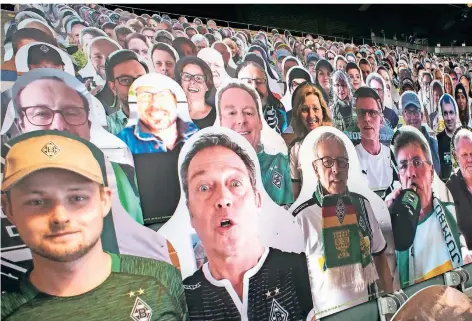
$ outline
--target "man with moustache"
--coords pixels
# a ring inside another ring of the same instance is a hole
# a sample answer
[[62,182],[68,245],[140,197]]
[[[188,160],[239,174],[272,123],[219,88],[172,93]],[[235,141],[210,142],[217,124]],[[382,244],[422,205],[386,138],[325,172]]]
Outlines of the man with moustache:
[[472,130],[469,128],[460,128],[454,135],[453,140],[454,156],[459,165],[459,170],[455,173],[453,172],[446,184],[454,197],[455,206],[459,228],[465,239],[468,249],[472,249],[472,218],[471,214],[472,202]]
[[155,153],[180,150],[187,139],[199,129],[191,122],[186,123],[177,116],[177,97],[170,89],[164,88],[157,88],[151,85],[144,85],[136,88],[137,105],[139,120],[137,124],[124,129],[116,135],[127,144],[132,154]]
[[255,89],[249,85],[241,81],[232,80],[218,91],[216,104],[221,126],[232,129],[246,138],[255,150],[257,154],[261,170],[263,184],[266,191],[273,201],[279,205],[285,205],[293,203],[293,197],[288,156],[281,153],[273,154],[269,154],[264,151],[264,146],[261,142],[261,137],[262,125],[260,99]]
[[434,168],[430,149],[426,140],[418,130],[409,126],[400,129],[393,143],[394,154],[398,165],[401,187],[394,190],[386,199],[387,206],[391,208],[393,204],[400,195],[402,190],[409,189],[415,190],[419,197],[420,209],[417,226],[414,227],[416,231],[412,245],[407,250],[396,250],[397,264],[401,287],[404,288],[436,276],[463,265],[462,251],[454,204],[440,200],[433,189]]
[[439,158],[441,166],[441,176],[440,176],[443,181],[447,181],[452,171],[452,163],[451,144],[451,140],[456,130],[457,126],[458,109],[455,101],[453,97],[448,94],[444,94],[439,101],[440,110],[441,110],[444,121],[445,126],[444,130],[437,135],[438,145],[438,150]]
[[208,260],[198,271],[183,281],[190,320],[196,321],[217,320],[233,321],[246,320],[254,321],[265,320],[312,320],[308,316],[313,307],[305,255],[283,252],[277,249],[264,247],[261,243],[258,231],[259,227],[258,220],[262,205],[262,197],[257,185],[258,176],[255,167],[254,161],[241,146],[225,134],[209,132],[202,135],[191,147],[180,168],[181,182],[190,216],[190,220],[205,250]]
[[292,212],[303,231],[310,275],[311,288],[317,319],[376,298],[379,293],[378,285],[386,293],[392,292],[392,276],[385,253],[387,244],[368,200],[361,195],[349,191],[347,186],[349,166],[349,157],[343,139],[328,131],[318,137],[313,146],[314,160],[312,165],[318,182],[311,199],[302,204]]

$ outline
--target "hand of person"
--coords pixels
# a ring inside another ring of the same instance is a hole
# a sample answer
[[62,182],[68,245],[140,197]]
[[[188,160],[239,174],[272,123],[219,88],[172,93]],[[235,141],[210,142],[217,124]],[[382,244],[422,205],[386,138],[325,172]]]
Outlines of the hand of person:
[[101,91],[103,87],[102,85],[99,85],[97,86],[90,91],[90,94],[94,96],[96,96],[97,93]]
[[392,193],[391,193],[385,198],[385,202],[386,202],[388,208],[390,208],[395,200],[400,194],[402,189],[401,188],[397,188],[395,189],[394,189]]

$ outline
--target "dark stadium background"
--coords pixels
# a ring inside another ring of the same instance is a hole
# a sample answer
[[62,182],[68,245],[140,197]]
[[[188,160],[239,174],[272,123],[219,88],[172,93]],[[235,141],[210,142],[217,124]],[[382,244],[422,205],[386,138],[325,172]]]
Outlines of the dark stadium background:
[[[231,24],[232,27],[248,28],[247,24],[252,24],[303,31],[315,34],[320,34],[351,38],[355,37],[355,42],[362,44],[361,37],[370,38],[371,30],[378,36],[383,37],[382,30],[387,38],[392,39],[396,34],[397,40],[404,40],[411,35],[417,38],[427,38],[429,46],[435,46],[438,42],[443,46],[450,46],[452,42],[457,41],[454,45],[459,46],[464,42],[468,45],[472,45],[472,10],[465,4],[374,4],[370,5],[354,4],[211,4],[121,4],[117,5],[105,4],[106,7],[112,9],[125,6],[134,7],[136,14],[148,13],[153,14],[149,10],[154,11],[217,19],[228,21],[240,22],[244,24]],[[12,5],[1,5],[2,9],[12,9]],[[262,27],[251,26],[251,30],[258,30]],[[220,21],[216,21],[221,25],[227,25]]]

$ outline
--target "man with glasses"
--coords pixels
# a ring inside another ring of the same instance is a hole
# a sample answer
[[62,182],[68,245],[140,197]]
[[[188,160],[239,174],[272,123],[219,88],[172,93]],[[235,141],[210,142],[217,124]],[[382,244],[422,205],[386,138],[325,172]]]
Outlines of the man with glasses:
[[[434,170],[431,151],[426,140],[418,130],[408,126],[400,130],[393,143],[394,154],[398,165],[401,188],[395,189],[386,199],[387,205],[390,209],[400,196],[403,190],[414,190],[419,197],[420,208],[417,225],[412,227],[415,232],[413,241],[408,249],[396,251],[398,269],[400,280],[400,286],[403,288],[436,276],[463,265],[462,253],[457,222],[453,203],[442,202],[433,189]],[[398,216],[411,215],[411,213],[399,213]],[[402,198],[399,202],[405,202]]]
[[390,128],[395,129],[398,123],[399,119],[398,115],[391,109],[385,105],[385,97],[386,95],[385,90],[388,89],[384,85],[384,80],[380,74],[376,73],[372,73],[367,77],[366,84],[376,92],[379,97],[381,102],[382,110],[383,117],[387,120],[387,124]]
[[127,144],[132,154],[153,153],[172,151],[178,152],[188,138],[199,129],[191,122],[185,122],[178,117],[177,106],[177,97],[170,89],[164,88],[158,88],[152,85],[143,85],[136,88],[137,109],[139,120],[137,124],[129,127],[125,127],[117,136]]
[[389,147],[380,142],[380,129],[384,122],[384,120],[381,109],[381,99],[373,89],[366,87],[361,87],[355,94],[355,105],[357,116],[357,125],[360,130],[361,141],[355,148],[359,159],[362,171],[366,174],[369,184],[369,188],[382,196],[384,191],[392,184],[394,177],[394,166],[393,168]]
[[265,119],[268,125],[279,133],[283,133],[289,126],[291,119],[291,111],[286,112],[284,106],[272,93],[269,88],[267,77],[266,73],[262,66],[255,62],[251,61],[246,61],[239,66],[236,72],[239,79],[253,87],[259,95],[262,105],[262,111]]
[[322,318],[328,315],[376,298],[379,293],[378,285],[387,293],[392,291],[392,277],[384,251],[386,247],[386,242],[370,204],[367,199],[360,195],[349,191],[348,186],[349,157],[342,138],[331,132],[324,132],[315,141],[313,149],[314,156],[313,167],[317,181],[316,187],[312,198],[299,206],[293,213],[304,233],[312,293],[317,318]]
[[114,108],[115,112],[111,113],[107,118],[107,129],[113,134],[117,134],[126,127],[130,114],[130,110],[128,102],[128,92],[134,80],[149,72],[146,64],[141,62],[136,54],[129,50],[121,50],[110,55],[105,64],[107,82],[108,86],[113,94],[113,102],[109,108]]
[[408,91],[404,92],[400,98],[400,104],[403,115],[404,120],[406,124],[415,128],[419,130],[424,136],[428,141],[431,152],[432,159],[435,171],[440,177],[441,173],[441,169],[438,152],[438,144],[437,139],[429,134],[424,126],[422,126],[422,121],[423,115],[421,111],[421,103],[419,98],[416,92]]

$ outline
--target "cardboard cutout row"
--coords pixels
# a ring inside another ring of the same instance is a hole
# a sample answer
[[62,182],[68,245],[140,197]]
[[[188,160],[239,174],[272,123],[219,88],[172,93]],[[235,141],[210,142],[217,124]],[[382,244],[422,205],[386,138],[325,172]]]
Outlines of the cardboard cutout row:
[[399,285],[394,286],[395,252],[390,217],[386,204],[373,192],[367,186],[367,181],[361,170],[355,148],[347,136],[334,127],[322,126],[313,130],[305,137],[299,151],[303,180],[302,191],[290,210],[300,226],[304,236],[305,252],[307,256],[312,294],[317,318],[323,317],[376,298],[380,294],[390,292]]
[[[305,255],[301,251],[303,247],[302,235],[292,216],[286,211],[272,202],[264,190],[258,158],[255,151],[246,138],[227,128],[210,127],[201,130],[189,139],[181,150],[178,164],[182,196],[175,214],[160,230],[174,245],[179,256],[189,314],[192,319],[213,319],[217,316],[227,320],[265,320],[280,315],[305,321],[313,305],[310,292],[308,274]],[[233,257],[234,265],[243,268],[235,275],[218,273],[219,269],[225,269],[229,257]],[[249,266],[239,262],[252,262]],[[238,285],[230,283],[237,279]]]
[[269,127],[262,115],[262,104],[257,91],[246,83],[240,80],[233,80],[222,85],[218,90],[216,96],[216,108],[217,114],[215,126],[219,126],[229,128],[245,137],[257,153],[257,155],[261,168],[264,187],[274,202],[280,205],[287,205],[293,202],[292,188],[290,178],[290,171],[286,145],[283,139],[279,134]]
[[468,253],[466,246],[460,240],[460,234],[457,222],[454,200],[449,190],[436,174],[433,166],[432,151],[425,136],[417,129],[411,126],[403,126],[398,131],[393,142],[393,149],[398,169],[398,173],[401,187],[395,189],[385,198],[390,211],[396,248],[397,264],[400,282],[402,288],[418,283],[463,265],[463,255]]
[[[153,258],[170,262],[171,258],[169,253],[173,253],[172,246],[159,234],[143,226],[143,218],[132,160],[128,158],[129,152],[126,147],[120,147],[121,143],[118,139],[93,122],[93,117],[90,112],[91,100],[85,86],[72,76],[64,72],[46,68],[31,71],[26,73],[17,80],[13,88],[13,101],[17,117],[15,121],[22,134],[38,130],[56,130],[69,132],[93,143],[102,150],[107,157],[105,162],[108,182],[112,192],[112,215],[108,215],[104,222],[105,248],[115,252]],[[2,259],[9,268],[10,274],[15,278],[15,273],[24,272],[31,262],[31,254],[15,231],[15,227],[2,215],[2,227],[4,231],[2,239]],[[113,148],[108,148],[115,139],[119,141]],[[100,142],[106,142],[105,148],[100,147]]]

